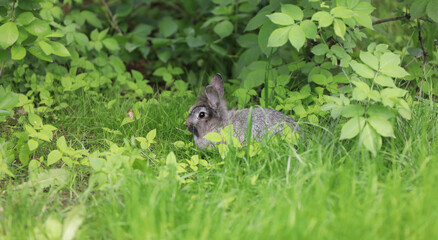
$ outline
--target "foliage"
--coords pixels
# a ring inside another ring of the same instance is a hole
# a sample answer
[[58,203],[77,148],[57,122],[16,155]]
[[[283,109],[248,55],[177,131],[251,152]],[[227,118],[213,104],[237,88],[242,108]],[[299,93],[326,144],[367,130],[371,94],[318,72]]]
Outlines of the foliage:
[[[0,189],[0,235],[13,239],[68,239],[96,236],[104,238],[143,238],[148,234],[154,238],[232,238],[315,237],[339,238],[339,222],[359,231],[345,234],[349,238],[368,236],[372,239],[382,232],[389,238],[434,238],[436,231],[422,231],[423,228],[437,229],[433,221],[418,221],[422,217],[435,219],[434,213],[426,210],[437,205],[432,189],[436,182],[438,68],[437,34],[438,0],[377,1],[353,0],[320,1],[246,0],[194,0],[172,1],[140,0],[36,0],[0,1]],[[284,112],[299,122],[304,134],[292,134],[286,125],[281,136],[268,136],[261,141],[240,143],[233,135],[232,125],[205,137],[217,143],[216,148],[202,151],[190,142],[191,136],[183,124],[198,89],[217,71],[228,77],[224,86],[229,106],[242,108],[257,104]],[[17,226],[26,226],[28,231],[17,230]],[[382,229],[381,223],[394,225]]]

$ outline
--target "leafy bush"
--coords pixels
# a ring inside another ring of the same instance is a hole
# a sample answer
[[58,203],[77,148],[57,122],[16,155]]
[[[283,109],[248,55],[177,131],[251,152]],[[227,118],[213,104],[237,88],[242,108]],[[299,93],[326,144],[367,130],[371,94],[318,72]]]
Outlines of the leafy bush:
[[[437,94],[436,47],[433,42],[435,36],[423,34],[436,26],[437,12],[432,10],[438,7],[437,1],[407,1],[407,9],[401,3],[395,18],[372,21],[375,8],[369,1],[302,1],[294,5],[283,1],[235,1],[223,0],[201,1],[191,0],[166,2],[149,0],[123,1],[71,0],[62,2],[51,0],[0,2],[0,54],[2,87],[0,85],[0,120],[4,121],[9,115],[17,128],[12,135],[2,135],[2,171],[12,175],[6,166],[16,159],[31,169],[39,169],[42,164],[49,168],[61,160],[68,166],[87,164],[89,152],[68,147],[62,137],[56,140],[57,149],[53,150],[55,126],[42,123],[56,118],[56,113],[67,109],[84,94],[104,98],[121,97],[138,99],[121,122],[120,127],[139,120],[143,108],[156,103],[155,96],[192,96],[188,90],[201,86],[206,76],[218,71],[229,76],[226,86],[231,104],[243,107],[253,103],[283,111],[303,123],[318,126],[328,115],[339,120],[340,140],[358,137],[358,143],[376,156],[382,145],[382,137],[394,137],[395,122],[400,118],[409,120],[412,114],[410,106],[417,101],[416,95],[434,100]],[[413,33],[387,45],[379,43],[379,36],[374,36],[379,23],[399,21]],[[106,108],[111,108],[115,100],[109,100]],[[20,108],[16,115],[11,111],[15,106]],[[144,145],[150,141],[136,137]],[[31,159],[37,154],[43,155],[39,160]],[[106,128],[108,134],[119,131]],[[222,158],[226,147],[222,147]]]

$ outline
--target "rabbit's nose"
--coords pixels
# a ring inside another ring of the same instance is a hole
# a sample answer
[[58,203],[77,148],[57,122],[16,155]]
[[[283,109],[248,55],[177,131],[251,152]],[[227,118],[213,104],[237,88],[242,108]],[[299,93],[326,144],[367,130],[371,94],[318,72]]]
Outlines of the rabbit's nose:
[[187,120],[185,123],[185,126],[190,130],[191,129],[193,125]]

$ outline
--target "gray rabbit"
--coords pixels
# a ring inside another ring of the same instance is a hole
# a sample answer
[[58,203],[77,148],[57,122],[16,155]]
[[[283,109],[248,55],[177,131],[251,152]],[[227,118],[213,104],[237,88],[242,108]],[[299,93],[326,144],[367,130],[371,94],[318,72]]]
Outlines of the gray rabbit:
[[[217,73],[212,78],[209,85],[205,89],[204,94],[201,95],[196,103],[190,108],[188,117],[185,124],[189,130],[194,134],[194,142],[201,148],[205,148],[209,146],[213,146],[213,143],[203,137],[210,132],[215,132],[219,133],[220,129],[228,125],[232,124],[234,129],[234,136],[243,143],[245,140],[245,135],[247,131],[247,121],[250,110],[248,108],[239,110],[227,110],[226,102],[223,98],[224,92],[224,83],[221,75]],[[278,111],[269,108],[255,107],[252,112],[252,122],[251,135],[252,139],[259,141],[268,133],[276,134],[283,129],[283,124],[288,124],[294,131],[298,130],[296,122],[291,118]]]

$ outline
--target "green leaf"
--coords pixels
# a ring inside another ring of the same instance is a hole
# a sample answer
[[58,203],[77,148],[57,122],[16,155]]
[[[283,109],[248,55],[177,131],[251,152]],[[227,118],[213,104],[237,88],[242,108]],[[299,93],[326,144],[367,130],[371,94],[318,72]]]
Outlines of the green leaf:
[[438,0],[430,0],[427,6],[427,15],[437,23],[438,23]]
[[69,57],[70,55],[70,53],[66,47],[62,44],[58,42],[54,42],[52,41],[50,42],[49,42],[51,46],[52,50],[52,54],[63,57]]
[[88,23],[97,28],[102,28],[102,24],[100,20],[97,18],[97,14],[93,13],[95,12],[87,11],[83,11],[80,13],[82,18],[86,20]]
[[268,21],[260,28],[258,36],[258,44],[261,51],[267,56],[270,54],[272,48],[268,47],[268,41],[270,36],[272,32],[276,29],[277,25],[276,25],[269,21]]
[[331,25],[334,19],[334,17],[327,12],[323,11],[319,11],[314,14],[313,15],[311,19],[313,21],[318,21],[319,25],[318,27],[320,28],[323,27],[327,27]]
[[120,126],[122,126],[129,123],[133,122],[136,120],[129,118],[131,117],[125,117],[122,122]]
[[88,35],[82,34],[84,33],[74,32],[73,35],[75,42],[79,44],[79,45],[83,47],[87,47],[89,44],[89,40],[87,36]]
[[212,142],[218,143],[222,141],[222,138],[220,134],[215,132],[209,132],[211,133],[207,133],[203,138],[204,138]]
[[25,166],[27,166],[29,162],[30,150],[28,144],[25,144],[21,146],[19,153],[19,159],[21,163]]
[[328,44],[321,43],[315,46],[311,49],[311,52],[316,55],[322,55],[326,54],[329,50],[328,46],[326,45]]
[[294,24],[294,19],[290,16],[284,13],[274,13],[266,16],[274,23],[280,25],[288,26],[289,25]]
[[227,50],[220,46],[215,44],[211,44],[210,46],[211,50],[220,56],[223,57],[227,55]]
[[39,161],[35,160],[31,160],[28,166],[29,171],[33,171],[39,168],[41,164]]
[[36,57],[40,59],[45,61],[52,62],[52,57],[51,57],[44,53],[38,45],[34,45],[28,49],[29,52]]
[[411,19],[414,19],[419,18],[425,15],[426,13],[426,9],[429,2],[429,0],[414,0],[410,8],[410,11]]
[[49,23],[40,19],[36,19],[30,23],[25,29],[31,34],[37,36],[41,36],[48,35],[51,31]]
[[390,119],[395,117],[396,115],[396,114],[392,109],[379,105],[373,105],[368,108],[367,113],[369,116],[373,116],[382,117],[386,119]]
[[178,30],[178,26],[175,21],[171,18],[170,17],[166,17],[161,20],[158,25],[159,31],[162,36],[166,38],[169,37],[174,34]]
[[354,12],[353,11],[342,6],[338,6],[340,7],[336,7],[331,10],[330,13],[332,15],[335,17],[340,18],[349,18],[354,16]]
[[222,143],[217,146],[217,147],[220,155],[222,159],[226,159],[225,158],[228,154],[229,153],[229,149],[227,145]]
[[311,21],[309,20],[305,20],[301,22],[300,25],[304,32],[306,37],[307,38],[315,40],[316,38],[317,32],[317,28],[315,24]]
[[[7,116],[8,116],[12,113],[10,111],[2,109],[0,109],[0,117]],[[0,122],[5,120],[4,119],[4,118],[0,118]]]
[[83,221],[86,214],[86,209],[84,205],[80,205],[73,208],[73,209],[68,212],[67,216],[64,221],[63,225],[63,229],[62,240],[70,240],[74,239],[76,233]]
[[285,44],[288,40],[289,36],[289,32],[292,27],[290,26],[286,26],[288,27],[282,27],[277,29],[273,31],[269,37],[268,42],[268,47],[279,47]]
[[351,139],[358,135],[360,131],[363,127],[365,123],[365,119],[361,117],[355,117],[351,119],[344,124],[341,130],[341,133],[340,140],[347,139]]
[[105,165],[105,161],[102,159],[97,157],[91,156],[89,156],[88,159],[89,162],[91,167],[96,171],[100,171]]
[[353,9],[356,13],[361,13],[369,15],[370,14],[374,11],[375,8],[368,2],[360,2],[360,3],[356,5]]
[[328,81],[326,77],[322,74],[312,74],[310,77],[311,80],[319,85],[326,86],[328,85]]
[[298,25],[293,25],[289,31],[289,40],[293,47],[294,47],[299,51],[306,41],[306,38],[305,33],[302,28]]
[[293,111],[301,117],[306,117],[308,114],[303,105],[301,104],[299,104],[293,108]]
[[263,25],[268,19],[265,15],[269,13],[273,10],[271,10],[271,6],[266,6],[257,13],[254,17],[250,19],[244,31],[251,31],[256,29]]
[[32,152],[36,149],[37,149],[39,144],[38,143],[38,142],[32,139],[31,138],[28,142],[28,146],[30,151]]
[[363,26],[369,29],[373,29],[373,25],[372,20],[370,15],[368,14],[360,13],[360,12],[356,14],[359,16],[355,16],[354,19],[358,22],[359,26]]
[[7,48],[16,42],[19,36],[18,28],[14,22],[7,22],[1,26],[0,27],[0,46],[5,49]]
[[105,39],[102,42],[103,44],[108,50],[113,51],[118,51],[120,48],[118,43],[114,38],[110,37]]
[[206,45],[204,39],[200,36],[195,37],[190,35],[186,37],[186,41],[187,45],[191,48],[194,48],[198,47]]
[[237,38],[237,42],[239,45],[240,46],[244,48],[249,48],[256,47],[258,46],[257,39],[257,34],[251,33],[246,34],[242,35]]
[[400,60],[400,56],[396,54],[388,52],[386,53],[384,53],[380,58],[380,62],[379,60],[380,66],[381,69],[387,65],[399,65],[401,61]]
[[118,18],[122,18],[128,16],[132,11],[134,7],[134,4],[127,3],[118,5],[116,11],[116,15]]
[[290,4],[282,4],[281,7],[281,12],[286,14],[292,18],[292,19],[300,21],[303,19],[304,15],[303,11],[298,6]]
[[156,129],[152,129],[154,130],[149,131],[146,137],[146,139],[149,141],[147,142],[152,142],[156,136]]
[[373,29],[373,25],[371,17],[369,14],[360,13],[356,13],[359,15],[354,17],[354,18],[358,23],[359,26],[363,26],[369,29]]
[[409,73],[403,68],[397,65],[394,65],[390,64],[392,65],[387,65],[380,69],[380,72],[383,73],[388,76],[398,78],[402,78],[409,75]]
[[365,108],[362,106],[354,104],[350,105],[343,107],[341,115],[347,118],[355,117],[359,117],[363,115],[365,111]]
[[344,40],[344,36],[346,32],[346,26],[344,22],[342,20],[338,19],[334,19],[334,30],[336,35],[340,37]]
[[126,68],[123,62],[119,57],[112,55],[109,57],[111,66],[115,69],[117,73],[121,74],[125,72],[126,70]]
[[167,167],[171,166],[176,168],[177,166],[177,162],[175,154],[172,152],[171,152],[167,155],[166,160],[166,166],[169,166]]
[[365,51],[361,51],[360,54],[360,59],[366,64],[372,68],[377,71],[379,68],[378,62],[379,63],[378,59],[374,55],[370,53]]
[[39,41],[38,44],[44,53],[44,54],[49,55],[51,55],[53,51],[53,50],[50,44],[45,41]]
[[23,12],[16,18],[16,22],[21,25],[25,26],[29,24],[34,20],[36,19],[33,14],[32,12]]
[[406,90],[398,88],[386,88],[382,90],[381,89],[381,93],[382,97],[393,98],[399,98],[404,96],[407,92]]
[[367,120],[372,127],[376,130],[376,132],[382,136],[387,137],[393,137],[395,138],[392,125],[384,116],[377,116],[376,115],[369,117]]
[[358,88],[367,93],[370,91],[370,87],[364,82],[359,80],[354,79],[356,80],[352,80],[352,83]]
[[26,53],[27,53],[25,48],[19,45],[13,45],[11,49],[11,58],[15,60],[19,60],[23,59],[26,55]]
[[390,87],[396,87],[393,80],[391,78],[384,75],[378,75],[374,80],[375,83],[381,85],[381,86]]
[[411,113],[410,109],[408,109],[401,107],[397,107],[397,110],[400,115],[404,118],[408,120],[412,119],[411,118]]
[[57,162],[61,159],[62,155],[60,151],[56,150],[53,150],[49,153],[47,161],[47,165],[49,166]]
[[370,79],[374,78],[375,72],[367,66],[363,64],[353,61],[349,63],[351,64],[350,65],[357,74],[365,78],[370,78]]
[[39,116],[33,113],[29,113],[28,115],[28,119],[31,124],[37,129],[41,129],[43,125],[42,120]]
[[10,51],[6,50],[8,49],[1,50],[0,48],[0,62],[6,61],[10,59]]
[[57,140],[56,146],[57,144],[57,148],[61,151],[64,152],[68,151],[68,149],[65,138],[66,137],[62,136]]
[[369,124],[365,124],[365,126],[363,129],[359,140],[362,145],[375,156],[376,156],[377,152],[380,148],[381,144],[381,138]]
[[174,146],[178,148],[183,148],[185,145],[186,144],[182,141],[177,141],[173,143]]
[[367,98],[370,91],[368,87],[368,90],[363,90],[365,89],[357,87],[353,89],[352,99],[360,101],[362,101]]
[[213,30],[214,30],[215,33],[221,37],[219,38],[224,38],[232,34],[233,30],[233,26],[231,22],[227,20],[226,20],[216,24],[216,25]]
[[46,236],[47,234],[48,239],[61,239],[62,233],[62,226],[61,222],[57,220],[54,216],[49,216],[49,217],[44,224],[45,230]]

